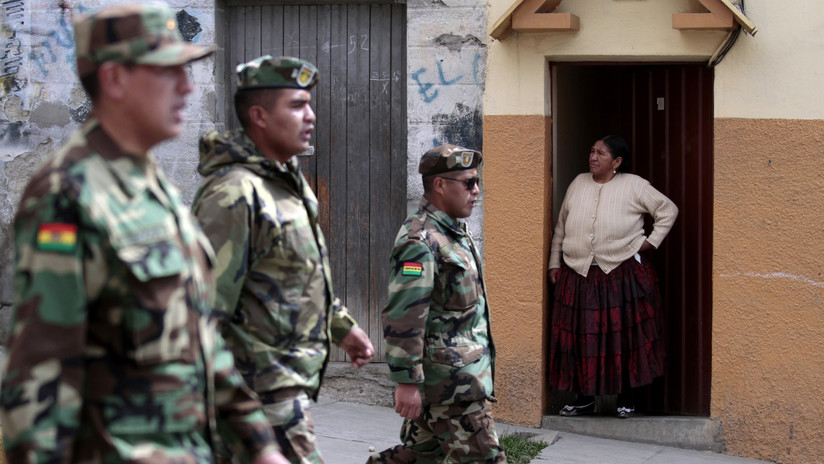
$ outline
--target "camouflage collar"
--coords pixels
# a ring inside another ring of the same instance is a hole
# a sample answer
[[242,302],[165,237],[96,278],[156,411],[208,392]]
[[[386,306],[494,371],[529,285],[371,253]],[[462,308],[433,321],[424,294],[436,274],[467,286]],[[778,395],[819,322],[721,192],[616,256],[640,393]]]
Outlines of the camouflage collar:
[[255,144],[242,129],[236,129],[234,135],[234,139],[240,143],[246,153],[252,154],[245,159],[246,164],[259,164],[262,171],[258,173],[266,177],[275,177],[279,175],[285,175],[297,182],[296,177],[299,170],[299,163],[296,156],[292,157],[285,163],[265,157],[259,150]]
[[145,158],[136,156],[123,151],[119,146],[102,127],[96,118],[91,117],[83,125],[81,129],[90,147],[105,161],[108,168],[118,180],[124,192],[132,198],[150,188],[148,174],[153,173],[157,175],[158,182],[162,182],[153,156],[149,151]]
[[424,212],[443,228],[453,231],[456,234],[462,236],[467,235],[465,223],[452,218],[444,212],[435,207],[434,205],[425,198],[422,198],[419,206],[419,210]]
[[234,165],[241,165],[261,176],[269,178],[284,176],[294,177],[299,170],[298,160],[294,157],[285,163],[267,158],[260,152],[255,144],[241,128],[226,132],[210,131],[202,135],[200,142],[200,164],[198,171],[205,176],[215,171]]

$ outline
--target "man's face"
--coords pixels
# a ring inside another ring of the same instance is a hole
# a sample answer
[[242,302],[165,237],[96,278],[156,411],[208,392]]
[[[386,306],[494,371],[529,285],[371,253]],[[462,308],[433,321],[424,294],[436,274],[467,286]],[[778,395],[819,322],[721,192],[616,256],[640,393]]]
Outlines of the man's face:
[[124,77],[125,81],[124,109],[133,121],[133,127],[149,147],[180,134],[182,130],[183,112],[186,104],[185,96],[194,90],[183,65],[166,66],[144,65],[134,65],[129,67],[125,67]]
[[[470,216],[476,203],[480,189],[478,181],[478,174],[477,169],[469,169],[464,171],[450,172],[439,175],[443,190],[443,211],[452,218],[465,218]],[[472,178],[476,179],[471,189],[467,187],[467,180]]]
[[265,142],[268,146],[269,152],[274,154],[278,161],[284,162],[292,157],[309,149],[310,145],[311,135],[314,129],[315,115],[310,105],[311,95],[308,90],[287,88],[279,90],[273,106],[267,111]]

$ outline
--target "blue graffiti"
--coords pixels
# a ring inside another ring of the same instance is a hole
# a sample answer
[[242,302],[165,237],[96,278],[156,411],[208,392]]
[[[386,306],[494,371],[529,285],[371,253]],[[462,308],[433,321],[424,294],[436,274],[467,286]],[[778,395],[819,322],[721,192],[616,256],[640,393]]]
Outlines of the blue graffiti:
[[438,70],[440,81],[442,85],[451,85],[459,81],[463,78],[463,75],[460,75],[450,81],[447,81],[444,75],[441,63],[440,62],[436,62],[436,64],[438,68]]
[[476,85],[480,85],[480,81],[478,75],[478,70],[481,57],[480,55],[481,54],[476,52],[473,64],[473,75],[474,81]]
[[[422,97],[426,103],[430,103],[436,99],[439,93],[437,89],[432,88],[437,84],[430,82],[422,82],[421,75],[427,72],[428,68],[421,68],[411,74],[412,79],[418,84],[418,92]],[[439,84],[445,86],[450,86],[459,82],[463,79],[464,75],[462,74],[449,80],[444,73],[443,67],[440,61],[436,61]],[[473,64],[473,75],[476,85],[479,81],[478,76],[478,64],[480,59],[480,55],[476,54],[475,61]]]
[[438,90],[436,89],[430,94],[427,93],[433,88],[434,84],[430,83],[422,83],[419,78],[419,76],[428,70],[425,68],[420,68],[420,69],[412,73],[412,77],[418,85],[419,89],[419,92],[422,96],[425,102],[428,103],[432,102],[438,95]]
[[67,15],[64,14],[60,17],[58,30],[50,31],[47,35],[47,39],[40,43],[41,47],[33,50],[29,52],[29,57],[37,66],[40,72],[41,76],[46,77],[49,73],[47,67],[49,64],[57,62],[58,56],[54,49],[56,45],[68,52],[65,55],[65,63],[71,64],[75,61],[74,43],[71,26],[68,24]]
[[60,16],[60,25],[61,29],[56,31],[51,31],[48,35],[55,40],[58,44],[64,48],[69,48],[73,47],[74,43],[72,34],[72,30],[68,23],[66,19],[66,14]]

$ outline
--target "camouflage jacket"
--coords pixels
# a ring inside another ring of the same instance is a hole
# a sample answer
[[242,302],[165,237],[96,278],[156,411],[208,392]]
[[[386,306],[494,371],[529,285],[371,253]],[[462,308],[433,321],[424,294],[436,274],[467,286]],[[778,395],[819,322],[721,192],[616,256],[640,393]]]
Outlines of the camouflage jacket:
[[253,454],[276,449],[273,434],[253,393],[244,385],[210,315],[213,302],[210,246],[176,192],[151,160],[136,158],[122,152],[94,119],[90,120],[34,174],[24,193],[15,219],[16,269],[14,286],[16,313],[12,323],[0,395],[3,436],[9,462],[121,462],[142,457],[153,462],[212,462],[218,430],[232,434],[225,439]]
[[242,130],[227,133],[207,132],[200,140],[200,172],[205,178],[195,198],[194,211],[217,253],[217,309],[226,316],[223,333],[235,356],[236,364],[249,385],[260,395],[264,405],[274,402],[273,393],[284,388],[300,387],[316,398],[332,341],[337,345],[356,324],[340,301],[334,297],[327,247],[318,222],[318,207],[316,198],[299,169],[296,157],[285,164],[265,158]]
[[490,317],[480,259],[475,246],[464,224],[453,219],[423,199],[418,210],[407,218],[399,230],[390,259],[389,302],[381,313],[391,380],[400,383],[420,383],[425,405],[444,405],[475,401],[493,397],[494,348],[490,328]]

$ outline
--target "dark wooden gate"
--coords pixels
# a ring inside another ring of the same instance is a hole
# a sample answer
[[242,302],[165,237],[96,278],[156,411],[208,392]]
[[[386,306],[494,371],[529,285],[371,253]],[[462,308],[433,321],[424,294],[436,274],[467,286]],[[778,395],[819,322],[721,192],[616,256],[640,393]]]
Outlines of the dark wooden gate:
[[[570,157],[559,152],[557,163],[580,163],[575,172],[587,171],[586,154],[594,140],[606,134],[620,134],[629,142],[633,158],[632,171],[645,178],[676,203],[680,211],[674,227],[658,251],[652,254],[657,264],[667,321],[666,331],[668,356],[667,374],[650,388],[648,408],[658,412],[709,416],[711,377],[713,159],[713,71],[702,64],[630,65],[591,65],[558,65],[553,67],[556,95],[563,101],[555,108],[572,108],[573,118],[566,118],[559,109],[557,138],[572,136],[579,140],[569,148],[578,154]],[[565,184],[555,191],[563,195]]]
[[[396,0],[316,1],[273,0],[249,1],[227,0],[225,15],[225,70],[227,121],[229,127],[237,127],[232,101],[236,85],[234,75],[236,65],[265,54],[295,56],[316,64],[320,72],[320,82],[312,92],[317,121],[312,143],[315,148],[314,156],[301,156],[302,169],[319,198],[321,223],[330,251],[335,291],[370,337],[377,351],[376,361],[385,361],[379,316],[387,294],[388,259],[396,232],[406,214],[406,155],[407,133],[406,104],[406,5]],[[332,361],[345,361],[344,353],[335,349]]]

